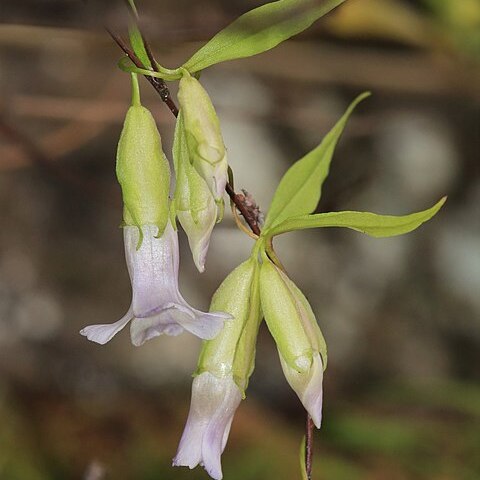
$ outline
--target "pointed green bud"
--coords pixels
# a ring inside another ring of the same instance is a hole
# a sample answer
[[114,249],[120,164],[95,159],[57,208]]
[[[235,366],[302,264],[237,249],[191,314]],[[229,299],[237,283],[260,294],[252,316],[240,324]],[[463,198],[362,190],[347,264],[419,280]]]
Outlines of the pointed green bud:
[[162,150],[161,138],[156,126],[155,120],[149,111],[141,105],[140,100],[138,81],[136,75],[132,73],[132,104],[127,113],[118,145],[116,171],[118,180],[121,186],[124,205],[124,224],[137,226],[140,230],[143,225],[155,225],[159,228],[158,235],[162,234],[167,223],[169,211],[168,199],[170,183],[170,170],[168,162]]
[[249,259],[231,272],[218,289],[212,299],[210,310],[220,310],[230,314],[234,317],[231,321],[225,322],[224,327],[214,339],[205,342],[199,359],[197,375],[207,371],[217,377],[232,377],[243,395],[254,368],[255,347],[258,330],[262,317],[260,305],[259,282],[259,268],[256,261]]
[[221,132],[219,120],[209,96],[198,80],[184,70],[179,85],[178,97],[184,121],[185,135],[191,162],[200,175],[206,182],[217,203],[221,202],[228,176],[228,167],[226,151]]
[[326,365],[326,345],[314,314],[306,298],[286,274],[270,261],[267,256],[263,254],[263,261],[260,271],[260,286],[261,306],[269,329],[276,342],[283,370],[288,382],[297,394],[308,412],[312,417],[316,426],[320,428],[321,416],[323,371]]
[[217,221],[218,209],[206,183],[190,163],[183,125],[183,117],[181,111],[177,120],[174,140],[173,153],[176,177],[175,202],[176,214],[187,236],[195,264],[200,272],[204,272],[206,257],[212,231]]

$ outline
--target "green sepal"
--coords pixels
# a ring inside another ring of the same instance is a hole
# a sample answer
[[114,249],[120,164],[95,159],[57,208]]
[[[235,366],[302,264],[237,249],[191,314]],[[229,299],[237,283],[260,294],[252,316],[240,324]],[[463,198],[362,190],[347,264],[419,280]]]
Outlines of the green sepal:
[[172,201],[170,202],[169,215],[169,219],[171,224],[175,231],[178,229],[176,220],[177,218],[177,213],[175,203],[176,202]]
[[344,211],[300,216],[287,219],[280,224],[270,229],[265,235],[267,238],[284,233],[298,230],[323,227],[343,227],[352,229],[376,238],[389,237],[400,235],[411,232],[430,219],[438,212],[445,202],[448,197],[444,197],[432,207],[426,210],[403,216],[398,216],[380,215],[368,212]]
[[244,396],[249,378],[253,371],[258,330],[262,318],[259,294],[259,264],[251,258],[240,265],[227,276],[215,293],[211,301],[210,311],[223,311],[231,314],[234,318],[226,322],[221,332],[212,340],[205,341],[199,358],[196,376],[206,371],[220,378],[231,375]]
[[200,213],[207,208],[211,197],[213,199],[206,183],[193,166],[191,162],[191,156],[188,149],[186,138],[186,134],[182,111],[180,111],[177,120],[174,136],[173,149],[173,159],[177,182],[174,199],[175,207],[176,211],[187,211],[191,212],[193,221],[198,225]]
[[264,231],[291,217],[307,214],[315,211],[321,196],[323,183],[328,175],[333,154],[338,141],[352,112],[359,103],[371,94],[366,92],[357,97],[351,104],[341,118],[316,148],[292,165],[283,177],[275,193],[264,224]]
[[139,248],[143,238],[141,226],[149,224],[157,225],[159,229],[158,236],[162,235],[166,226],[169,215],[169,205],[170,167],[162,149],[161,139],[153,117],[149,111],[141,105],[137,75],[132,75],[132,104],[127,112],[117,150],[116,175],[121,186],[124,205],[124,219],[125,225],[139,227]]
[[206,44],[195,53],[183,66],[191,73],[199,71],[218,63],[235,59],[249,57],[270,50],[282,42],[306,29],[315,21],[345,1],[345,0],[280,0],[263,5],[248,12],[241,16],[217,34]]
[[269,330],[275,340],[280,354],[289,367],[300,373],[304,373],[310,369],[314,352],[319,352],[322,358],[324,370],[326,368],[327,358],[326,344],[310,305],[304,295],[285,273],[275,266],[263,250],[262,255],[263,262],[260,271],[260,288],[261,306]]

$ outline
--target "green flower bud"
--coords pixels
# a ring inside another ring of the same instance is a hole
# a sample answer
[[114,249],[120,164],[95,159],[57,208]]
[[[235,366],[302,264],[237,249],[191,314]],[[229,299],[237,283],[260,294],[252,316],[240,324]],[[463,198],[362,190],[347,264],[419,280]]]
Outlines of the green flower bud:
[[243,395],[247,387],[249,378],[254,368],[255,348],[259,325],[262,317],[258,284],[259,270],[258,265],[253,259],[249,259],[230,273],[217,290],[212,299],[210,311],[220,310],[230,314],[234,317],[231,321],[225,322],[224,327],[214,339],[204,342],[198,364],[197,375],[207,371],[220,378],[231,376]]
[[267,256],[263,254],[263,261],[260,271],[260,287],[261,307],[264,313],[267,325],[276,342],[283,370],[287,381],[297,394],[306,409],[312,417],[316,426],[320,427],[321,420],[323,371],[326,366],[327,359],[325,342],[313,312],[306,298],[286,274],[270,261]]
[[191,76],[186,70],[179,84],[178,98],[183,116],[186,139],[191,162],[197,171],[207,184],[216,201],[220,202],[223,196],[228,176],[228,167],[226,151],[221,132],[219,120],[208,94],[197,79]]
[[218,209],[206,183],[190,163],[185,137],[182,114],[180,113],[177,122],[173,151],[176,177],[175,204],[176,214],[187,236],[195,264],[200,272],[204,272],[206,257],[212,231],[217,221]]
[[124,205],[124,224],[137,226],[140,230],[143,225],[155,225],[159,228],[158,235],[162,234],[167,223],[169,211],[168,199],[170,184],[170,170],[168,162],[162,150],[161,139],[153,117],[149,111],[141,105],[140,100],[138,81],[136,75],[132,73],[132,104],[127,113],[118,145],[116,171],[118,180],[121,186]]

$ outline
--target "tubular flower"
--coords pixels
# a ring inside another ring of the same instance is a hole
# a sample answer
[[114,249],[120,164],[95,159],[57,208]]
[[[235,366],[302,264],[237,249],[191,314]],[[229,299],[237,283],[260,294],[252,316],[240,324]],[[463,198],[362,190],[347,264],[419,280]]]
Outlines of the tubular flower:
[[263,261],[260,271],[260,292],[262,309],[269,329],[276,342],[283,371],[288,382],[296,393],[317,427],[320,428],[322,409],[322,392],[323,372],[326,365],[326,345],[313,312],[306,298],[286,274],[270,261],[267,256],[263,254]]
[[217,480],[222,480],[221,455],[226,445],[234,414],[241,401],[245,396],[245,390],[254,367],[255,344],[261,317],[260,301],[258,287],[258,270],[256,262],[250,259],[239,266],[226,278],[213,297],[211,309],[220,309],[233,315],[234,319],[226,323],[219,335],[212,340],[205,342],[200,356],[197,371],[192,387],[192,395],[190,411],[176,456],[173,461],[173,466],[187,466],[192,469],[199,464],[203,466],[211,477]]
[[209,96],[198,80],[185,71],[179,85],[178,98],[183,117],[183,126],[185,130],[185,136],[190,157],[190,161],[208,186],[216,202],[221,203],[228,176],[228,167],[226,151],[221,132],[218,118]]
[[125,316],[113,324],[93,325],[85,327],[80,333],[96,343],[105,344],[131,321],[131,341],[136,346],[140,346],[148,340],[163,334],[175,336],[186,330],[203,339],[212,339],[219,333],[225,320],[232,317],[227,314],[219,312],[203,313],[191,307],[184,299],[178,289],[179,254],[177,233],[169,221],[162,237],[157,238],[158,227],[151,225],[142,226],[144,237],[141,246],[137,249],[139,234],[137,227],[124,227],[125,254],[133,292],[131,305]]
[[210,237],[217,220],[218,208],[206,183],[191,164],[184,132],[182,113],[180,112],[176,126],[173,153],[176,177],[175,200],[175,208],[178,219],[187,235],[190,247],[196,267],[202,273],[205,269],[205,263],[210,241]]
[[179,251],[177,233],[170,222],[168,198],[170,173],[169,165],[161,149],[161,140],[152,115],[140,103],[137,77],[132,75],[133,89],[132,104],[127,114],[117,151],[117,176],[121,185],[124,204],[124,239],[126,260],[133,290],[131,306],[123,318],[112,324],[93,325],[85,327],[80,333],[93,341],[104,345],[131,320],[131,338],[134,345],[141,345],[146,341],[162,334],[177,335],[187,330],[203,339],[211,339],[222,329],[223,321],[231,316],[220,312],[204,313],[189,306],[178,290]]

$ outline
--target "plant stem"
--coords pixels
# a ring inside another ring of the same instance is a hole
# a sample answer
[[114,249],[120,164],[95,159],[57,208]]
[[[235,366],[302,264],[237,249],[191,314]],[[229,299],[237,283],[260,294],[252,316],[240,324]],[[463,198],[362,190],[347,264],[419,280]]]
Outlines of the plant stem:
[[314,424],[311,416],[307,413],[306,424],[305,447],[305,466],[306,470],[307,480],[312,480],[313,455],[313,442]]
[[[231,184],[227,182],[225,189],[231,200],[242,215],[251,230],[255,235],[260,236],[261,230],[255,217],[245,203],[235,191]],[[179,110],[172,98],[165,82],[161,79],[145,75],[145,77],[157,92],[162,100],[168,107],[172,114],[177,118]],[[307,414],[306,421],[305,450],[305,462],[307,475],[307,479],[311,480],[312,476],[313,452],[313,439],[314,425],[310,415]],[[133,64],[139,68],[146,68],[140,60],[118,35],[107,28],[105,28],[115,42],[122,50],[127,57],[131,60]],[[146,39],[142,34],[143,39],[146,51],[154,69],[157,70],[155,58]],[[272,251],[274,246],[270,246]]]

